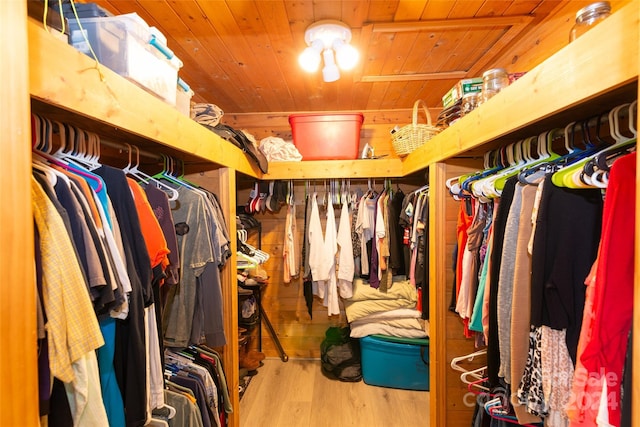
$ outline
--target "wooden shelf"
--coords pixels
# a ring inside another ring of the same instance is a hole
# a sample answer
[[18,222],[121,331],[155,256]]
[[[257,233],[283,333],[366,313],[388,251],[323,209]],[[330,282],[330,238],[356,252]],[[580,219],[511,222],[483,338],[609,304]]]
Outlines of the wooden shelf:
[[478,149],[482,153],[492,148],[530,136],[534,136],[544,130],[564,126],[577,117],[588,117],[605,111],[619,104],[637,99],[638,57],[638,21],[636,5],[629,4],[594,28],[562,49],[490,100],[458,121],[408,156],[403,161],[403,176],[422,169],[426,166]]
[[273,162],[269,164],[269,169],[268,173],[263,175],[262,179],[268,180],[285,179],[318,179],[343,178],[383,178],[398,177],[402,176],[402,165],[400,159],[395,159],[373,159],[317,161],[283,162]]
[[191,171],[228,167],[255,178],[260,175],[259,169],[250,162],[242,151],[184,115],[161,100],[103,66],[99,67],[105,78],[101,81],[95,61],[45,31],[39,22],[29,20],[28,26],[29,48],[30,89],[33,111],[54,119],[58,117],[66,122],[97,133],[108,139],[132,143],[147,151],[175,155],[185,160],[185,165]]

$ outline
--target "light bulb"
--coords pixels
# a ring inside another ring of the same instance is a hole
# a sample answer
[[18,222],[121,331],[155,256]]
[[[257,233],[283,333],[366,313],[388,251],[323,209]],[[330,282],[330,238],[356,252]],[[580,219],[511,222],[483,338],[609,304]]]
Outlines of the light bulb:
[[298,59],[300,65],[302,69],[308,72],[316,72],[321,62],[321,58],[318,52],[312,47],[306,47],[300,55]]
[[336,60],[339,67],[344,70],[350,70],[354,68],[358,62],[359,58],[359,52],[353,46],[349,44],[345,44],[342,40],[336,40],[334,43],[334,47],[336,54]]

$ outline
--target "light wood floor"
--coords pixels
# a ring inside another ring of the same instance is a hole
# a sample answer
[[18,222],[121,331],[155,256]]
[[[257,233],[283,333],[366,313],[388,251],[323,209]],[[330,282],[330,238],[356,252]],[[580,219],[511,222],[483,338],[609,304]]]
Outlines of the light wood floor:
[[240,427],[416,427],[429,427],[429,392],[403,390],[366,385],[363,381],[350,383],[327,379],[322,373],[319,360],[302,360],[290,359],[287,363],[276,358],[264,360],[264,366],[260,367],[257,375],[253,377],[240,403]]

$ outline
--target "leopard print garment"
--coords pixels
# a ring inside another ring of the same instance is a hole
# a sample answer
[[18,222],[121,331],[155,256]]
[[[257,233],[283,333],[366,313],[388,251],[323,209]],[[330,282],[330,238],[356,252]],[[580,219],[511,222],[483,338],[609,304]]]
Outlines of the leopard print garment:
[[545,417],[548,413],[548,406],[544,398],[542,378],[542,368],[541,364],[542,356],[542,349],[541,328],[537,328],[532,326],[530,332],[529,347],[529,351],[524,373],[517,392],[517,395],[519,403],[526,406],[528,412],[536,416]]

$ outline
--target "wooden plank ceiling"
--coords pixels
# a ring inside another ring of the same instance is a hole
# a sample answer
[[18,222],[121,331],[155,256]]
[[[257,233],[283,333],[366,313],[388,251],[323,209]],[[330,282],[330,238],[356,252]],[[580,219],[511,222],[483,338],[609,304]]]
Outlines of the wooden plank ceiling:
[[[555,0],[458,0],[454,1],[432,0],[358,1],[238,0],[94,0],[114,14],[136,12],[150,25],[158,28],[168,38],[168,45],[184,63],[179,75],[195,90],[194,101],[215,103],[229,114],[305,111],[390,110],[411,108],[415,99],[424,99],[429,107],[441,107],[441,97],[461,78],[478,76],[495,65],[492,60],[511,44],[524,36],[554,11],[562,2]],[[352,28],[353,44],[361,53],[359,65],[351,72],[342,72],[341,80],[331,83],[322,82],[321,72],[309,74],[301,70],[297,62],[298,55],[305,48],[304,31],[310,24],[323,19],[339,19]]]

